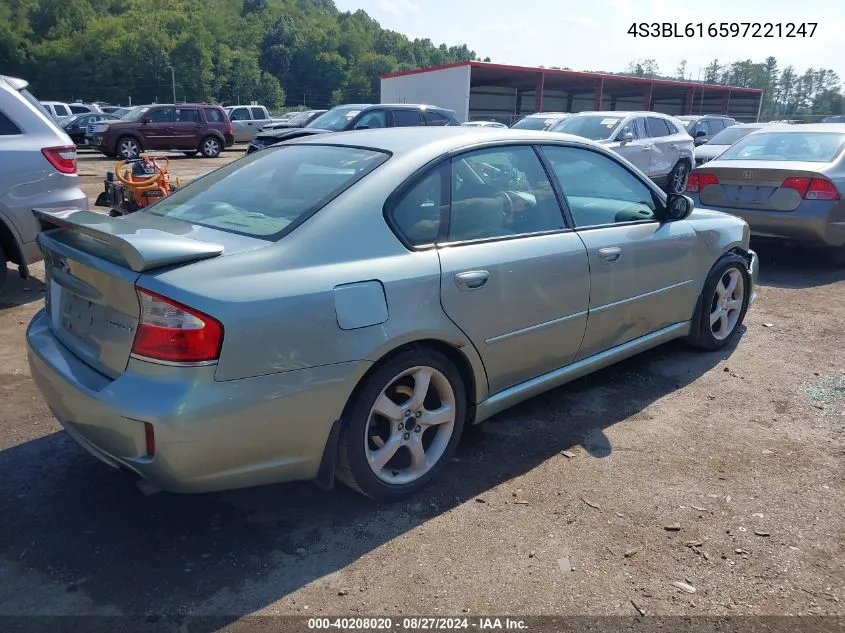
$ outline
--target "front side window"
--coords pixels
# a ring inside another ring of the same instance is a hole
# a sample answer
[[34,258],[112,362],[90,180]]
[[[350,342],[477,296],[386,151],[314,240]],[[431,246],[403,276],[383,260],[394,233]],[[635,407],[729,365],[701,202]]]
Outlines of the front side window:
[[573,147],[546,146],[541,149],[551,165],[552,170],[560,185],[577,229],[581,228],[655,219],[656,204],[652,191],[626,168],[610,158],[596,151]]
[[236,108],[230,113],[229,117],[231,121],[246,121],[251,120],[250,114],[247,108]]
[[69,116],[72,114],[68,107],[62,104],[58,104],[54,106],[57,116],[63,117],[64,116]]
[[563,217],[559,203],[541,162],[532,148],[527,146],[507,146],[476,151],[453,158],[451,162],[451,201],[448,241],[463,241],[503,237],[564,229]]
[[364,113],[355,124],[355,129],[364,129],[383,128],[387,127],[386,111],[381,109],[377,109],[375,110]]
[[263,107],[251,107],[251,111],[253,119],[260,120],[268,118],[265,113]]
[[159,108],[151,112],[149,116],[151,123],[171,123],[174,119],[174,108]]
[[233,233],[274,241],[288,232],[302,219],[317,211],[388,159],[388,154],[378,151],[327,145],[303,145],[277,146],[247,155],[187,185],[144,211],[152,214]]

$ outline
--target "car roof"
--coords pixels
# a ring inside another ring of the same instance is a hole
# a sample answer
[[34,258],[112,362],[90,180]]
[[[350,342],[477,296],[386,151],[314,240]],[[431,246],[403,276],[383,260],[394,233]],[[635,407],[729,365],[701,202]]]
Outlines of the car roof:
[[378,107],[388,107],[396,109],[411,109],[432,110],[452,112],[453,111],[436,105],[424,104],[394,103],[383,103],[379,104],[373,104],[367,107],[373,108]]
[[574,135],[507,128],[497,128],[493,130],[480,130],[476,127],[466,126],[441,126],[433,127],[419,126],[417,127],[383,128],[320,134],[291,140],[291,144],[296,143],[324,145],[351,146],[406,155],[417,153],[439,155],[484,142],[523,143],[556,142],[566,141],[582,145],[601,147],[598,143]]
[[845,123],[819,123],[815,124],[809,124],[793,125],[785,124],[765,125],[761,127],[758,133],[768,133],[772,132],[785,133],[792,133],[797,134],[811,132],[840,133],[845,133]]
[[678,118],[664,113],[649,111],[583,111],[575,114],[578,115],[600,116],[622,118],[634,115],[641,116],[657,116],[667,118]]
[[708,118],[714,118],[729,119],[733,120],[733,118],[727,115],[717,114],[707,114],[703,115],[679,115],[674,118],[687,121],[703,119]]

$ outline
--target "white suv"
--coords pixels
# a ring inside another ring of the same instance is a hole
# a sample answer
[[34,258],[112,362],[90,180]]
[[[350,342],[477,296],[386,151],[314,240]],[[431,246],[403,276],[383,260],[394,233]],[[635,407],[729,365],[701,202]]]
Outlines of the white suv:
[[79,186],[76,159],[76,148],[69,137],[26,89],[28,83],[22,79],[0,75],[0,290],[6,280],[8,264],[15,264],[24,279],[28,274],[28,266],[43,259],[36,241],[40,226],[32,212],[32,208],[88,208],[87,197]]
[[642,112],[594,111],[578,113],[559,122],[550,131],[571,134],[600,142],[625,158],[668,192],[680,194],[684,192],[693,163],[694,139],[686,132],[682,123],[671,116],[653,112]]

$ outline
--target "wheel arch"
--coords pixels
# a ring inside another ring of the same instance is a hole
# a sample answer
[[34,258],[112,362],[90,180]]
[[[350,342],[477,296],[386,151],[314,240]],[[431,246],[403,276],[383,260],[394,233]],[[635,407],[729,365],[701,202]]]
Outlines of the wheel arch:
[[17,235],[13,227],[9,225],[4,217],[0,213],[0,246],[9,262],[19,265],[26,264],[23,260],[23,255],[20,248]]
[[[476,414],[476,407],[479,396],[486,397],[486,375],[483,371],[483,366],[472,345],[458,346],[439,338],[425,337],[398,344],[383,353],[363,374],[352,389],[339,419],[334,422],[325,446],[317,476],[315,480],[317,484],[329,490],[334,484],[339,439],[342,428],[347,423],[349,411],[362,387],[378,369],[395,356],[413,348],[432,349],[441,353],[453,363],[461,376],[467,399],[465,424],[473,424]],[[480,366],[482,374],[477,373]]]

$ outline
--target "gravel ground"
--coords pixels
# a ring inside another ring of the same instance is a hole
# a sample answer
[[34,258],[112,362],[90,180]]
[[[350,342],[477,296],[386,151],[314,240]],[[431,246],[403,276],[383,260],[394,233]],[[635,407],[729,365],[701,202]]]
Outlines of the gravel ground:
[[[845,615],[845,269],[835,269],[812,251],[757,245],[762,260],[761,289],[736,348],[708,355],[672,343],[505,411],[462,442],[456,458],[438,484],[412,500],[391,507],[378,506],[340,487],[328,493],[306,482],[202,496],[141,495],[126,477],[93,459],[60,431],[29,377],[24,344],[25,325],[42,304],[42,267],[25,283],[12,274],[0,306],[0,614],[216,614],[233,621],[244,614],[367,615],[508,613],[573,615],[790,614]],[[233,150],[217,160],[174,158],[171,171],[187,180],[242,154]],[[110,161],[84,155],[79,162],[86,192],[94,199]]]

